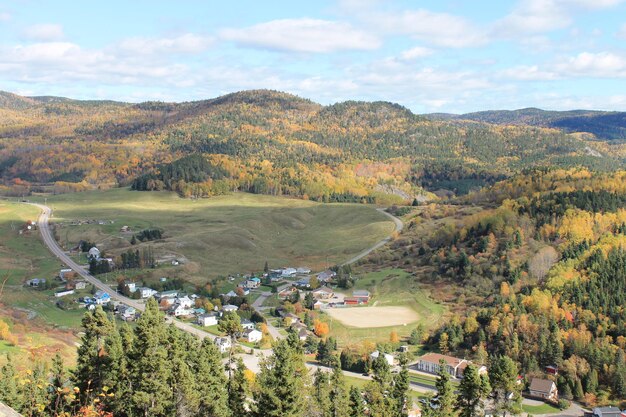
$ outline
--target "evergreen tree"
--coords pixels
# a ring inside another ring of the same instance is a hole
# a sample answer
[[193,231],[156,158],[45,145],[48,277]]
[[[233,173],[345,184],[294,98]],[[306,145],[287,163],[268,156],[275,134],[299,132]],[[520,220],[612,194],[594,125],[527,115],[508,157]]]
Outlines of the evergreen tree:
[[367,384],[365,388],[365,399],[371,414],[380,417],[395,417],[395,405],[391,393],[393,380],[391,374],[389,365],[383,353],[381,351],[379,356],[372,361],[371,369],[373,373],[373,381]]
[[261,362],[261,370],[257,377],[258,388],[254,394],[256,405],[254,416],[259,417],[300,417],[306,403],[305,396],[308,372],[304,364],[303,355],[289,338],[278,341],[274,346],[273,354]]
[[328,373],[318,368],[314,374],[313,389],[313,396],[316,407],[316,414],[322,417],[331,417],[331,404],[330,394],[331,388]]
[[52,374],[50,380],[48,407],[47,408],[49,413],[54,416],[60,415],[68,410],[70,399],[69,377],[66,371],[63,360],[63,359],[57,351],[52,362]]
[[331,407],[330,410],[330,417],[350,417],[354,414],[351,414],[350,400],[349,395],[352,394],[348,390],[343,373],[339,367],[340,366],[334,366],[330,382],[331,386],[331,390],[329,395]]
[[438,377],[436,383],[436,391],[437,389],[436,399],[432,401],[438,406],[432,414],[436,417],[451,417],[455,415],[455,410],[456,396],[454,393],[454,389],[450,380],[450,375],[447,370],[447,364],[441,359],[438,374],[437,372]]
[[0,400],[11,407],[18,410],[22,408],[23,404],[22,403],[23,399],[21,397],[18,382],[19,377],[13,364],[11,355],[7,355],[7,363],[0,369]]
[[196,379],[196,383],[200,400],[198,413],[198,417],[228,417],[230,414],[228,408],[228,382],[224,374],[224,369],[221,360],[221,356],[217,347],[210,339],[206,338],[202,342],[195,361],[195,369],[192,369]]
[[84,330],[84,334],[81,339],[81,343],[77,351],[78,355],[76,367],[74,373],[74,383],[79,388],[82,401],[84,403],[90,402],[96,395],[102,392],[103,384],[103,378],[105,370],[104,363],[105,357],[104,344],[105,336],[111,332],[112,328],[111,322],[100,306],[92,311],[86,313],[82,320],[82,326]]
[[489,369],[489,378],[491,386],[495,394],[494,403],[497,411],[505,414],[510,413],[515,416],[521,413],[521,385],[517,383],[518,374],[518,370],[517,366],[511,358],[504,356],[498,356],[493,359]]
[[248,393],[248,383],[244,372],[246,368],[241,358],[237,358],[235,371],[231,377],[228,384],[228,407],[232,415],[238,417],[245,417],[248,412],[245,406]]
[[172,370],[172,364],[168,362],[167,339],[167,333],[162,314],[158,309],[158,305],[154,299],[149,299],[144,312],[137,322],[132,353],[132,362],[133,366],[132,383],[134,394],[131,398],[133,409],[132,415],[148,417],[165,417],[172,408],[172,392],[168,384]]
[[359,388],[355,386],[350,387],[349,400],[350,417],[365,417],[365,407],[363,397],[361,392]]
[[126,323],[119,331],[113,321],[114,328],[105,340],[105,347],[106,355],[104,358],[104,366],[103,385],[110,388],[114,396],[105,398],[105,403],[114,415],[127,415],[130,411],[129,403],[128,399],[131,395],[130,367],[128,359],[131,354],[130,349],[132,345],[132,332]]
[[479,375],[476,366],[470,364],[464,371],[462,380],[459,386],[459,394],[457,399],[456,408],[460,413],[459,417],[478,417],[483,415],[484,401],[491,391],[488,379],[484,376]]
[[393,379],[393,386],[392,395],[395,406],[395,415],[399,417],[406,415],[406,410],[409,405],[409,398],[408,394],[410,385],[408,367],[408,360],[406,355],[402,354],[399,359],[401,367],[400,371]]
[[304,306],[306,309],[313,310],[314,308],[315,299],[314,298],[312,292],[308,291],[310,292],[307,292],[304,298]]

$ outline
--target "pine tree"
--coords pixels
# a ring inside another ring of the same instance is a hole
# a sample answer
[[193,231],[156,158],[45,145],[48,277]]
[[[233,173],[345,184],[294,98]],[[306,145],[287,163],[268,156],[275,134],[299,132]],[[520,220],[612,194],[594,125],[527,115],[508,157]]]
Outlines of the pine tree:
[[358,387],[352,386],[350,389],[349,399],[350,417],[361,417],[365,416],[365,407],[363,397],[361,392]]
[[92,311],[85,314],[82,321],[82,326],[84,330],[84,334],[81,340],[81,344],[76,352],[78,353],[77,364],[74,373],[74,379],[75,385],[79,388],[82,401],[84,403],[90,402],[95,396],[102,391],[103,386],[104,362],[105,357],[104,344],[105,336],[111,332],[112,328],[111,322],[100,306]]
[[249,389],[248,386],[248,382],[245,376],[245,372],[246,368],[241,358],[237,358],[235,371],[232,375],[228,384],[228,407],[233,416],[240,417],[245,417],[248,412],[245,406]]
[[475,365],[468,365],[463,374],[463,378],[459,386],[459,394],[457,399],[456,408],[460,417],[478,417],[483,415],[484,400],[490,392],[491,388],[487,378],[480,375]]
[[52,361],[52,374],[50,380],[50,386],[48,391],[49,399],[47,408],[50,414],[54,416],[59,415],[68,410],[70,399],[69,377],[66,371],[63,360],[58,351]]
[[521,385],[517,384],[518,370],[517,366],[512,359],[505,356],[498,356],[493,359],[489,369],[489,380],[492,388],[495,394],[495,407],[498,412],[509,413],[516,415],[521,412]]
[[20,391],[18,383],[18,376],[10,355],[7,355],[7,363],[0,369],[0,400],[14,409],[21,409],[23,405]]
[[389,365],[383,353],[381,351],[377,358],[373,360],[371,367],[373,374],[373,381],[367,384],[365,388],[365,399],[371,414],[380,417],[395,417],[395,405],[390,394],[393,380],[391,374]]
[[199,407],[198,416],[221,417],[226,417],[230,415],[228,408],[228,393],[227,386],[228,382],[224,374],[221,356],[217,347],[209,338],[202,340],[202,342],[195,361],[196,366],[193,372],[197,380],[197,387],[200,400]]
[[233,349],[235,345],[236,339],[243,331],[243,327],[241,325],[241,318],[237,313],[233,312],[229,312],[224,314],[219,322],[218,327],[219,331],[226,334],[230,338],[231,344],[230,342],[231,347],[229,350],[229,359],[228,363],[229,379],[230,379],[232,370],[233,358]]
[[[258,388],[254,394],[256,405],[254,416],[259,417],[300,417],[306,402],[305,396],[308,372],[305,366],[302,353],[289,338],[276,342],[272,355],[261,362],[261,370],[257,377]],[[296,341],[299,342],[296,336]]]
[[128,399],[131,395],[131,372],[128,357],[132,355],[130,350],[132,346],[132,332],[126,323],[119,331],[115,325],[114,330],[105,338],[105,347],[106,355],[104,359],[104,366],[103,385],[109,388],[109,391],[114,394],[105,398],[105,403],[108,409],[112,411],[114,415],[127,415],[130,411],[129,403]]
[[451,417],[456,414],[454,408],[456,400],[456,396],[450,380],[450,375],[447,370],[447,364],[441,359],[436,384],[437,393],[435,402],[439,407],[432,413],[437,417]]
[[334,366],[330,382],[331,386],[331,390],[329,395],[331,404],[330,415],[332,417],[350,417],[354,414],[351,414],[350,400],[349,395],[351,395],[348,390],[343,373],[339,367],[340,366]]
[[409,404],[409,398],[408,394],[410,381],[409,382],[408,361],[406,355],[402,354],[399,359],[401,367],[400,371],[393,379],[393,386],[392,395],[395,406],[395,415],[399,417],[406,415],[406,409]]
[[316,414],[322,417],[331,417],[330,383],[328,373],[318,368],[314,374],[313,389],[313,394],[314,402],[317,407]]
[[131,398],[134,415],[148,417],[158,417],[167,415],[172,406],[172,392],[168,384],[172,370],[171,365],[168,361],[167,342],[167,334],[163,318],[154,299],[149,299],[144,312],[137,322],[132,353],[132,363],[133,367],[132,382],[134,394]]

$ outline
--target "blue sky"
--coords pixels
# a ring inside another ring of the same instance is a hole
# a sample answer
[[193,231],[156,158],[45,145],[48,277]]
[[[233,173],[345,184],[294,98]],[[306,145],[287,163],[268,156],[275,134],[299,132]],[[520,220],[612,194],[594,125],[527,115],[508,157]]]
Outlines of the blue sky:
[[84,99],[188,101],[209,98],[238,90],[268,88],[290,92],[324,104],[351,99],[392,101],[406,106],[415,112],[456,112],[533,107],[559,110],[577,108],[626,110],[626,0],[398,1],[368,0],[333,0],[310,2],[282,1],[215,1],[185,0],[171,1],[145,0],[94,2],[18,0],[0,0],[0,89],[26,95],[56,95]]

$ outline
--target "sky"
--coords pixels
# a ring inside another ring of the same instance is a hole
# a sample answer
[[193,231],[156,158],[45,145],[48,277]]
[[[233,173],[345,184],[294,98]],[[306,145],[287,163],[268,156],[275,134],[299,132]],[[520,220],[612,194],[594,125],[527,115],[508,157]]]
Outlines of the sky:
[[575,108],[626,111],[626,0],[412,0],[225,1],[179,0],[175,1],[145,0],[70,1],[0,0],[0,89],[23,95],[54,95],[82,99],[107,99],[135,102],[152,100],[183,101],[206,99],[241,90],[266,88],[288,92],[325,104],[348,100],[389,101],[404,105],[416,113],[444,112],[461,113],[484,110],[535,107],[560,111]]

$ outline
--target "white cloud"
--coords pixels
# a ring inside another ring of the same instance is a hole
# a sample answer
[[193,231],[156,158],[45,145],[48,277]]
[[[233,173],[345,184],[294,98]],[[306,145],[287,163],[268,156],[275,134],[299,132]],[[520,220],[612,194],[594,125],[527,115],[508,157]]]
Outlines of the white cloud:
[[300,19],[289,19],[275,20],[240,29],[225,29],[220,32],[221,38],[232,41],[244,46],[257,47],[276,50],[315,53],[323,53],[347,50],[370,50],[378,48],[381,44],[376,37],[366,32],[355,29],[347,23],[305,18]]
[[592,53],[588,52],[583,52],[564,61],[558,63],[553,67],[564,77],[580,77],[603,78],[619,78],[626,77],[626,57],[609,52]]
[[401,12],[381,12],[368,14],[366,18],[371,25],[391,34],[400,34],[407,35],[434,45],[457,48],[463,47],[478,46],[486,43],[487,39],[483,31],[464,18],[446,13],[437,13],[422,9],[417,10],[408,10]]
[[198,53],[203,51],[210,47],[213,42],[212,38],[208,36],[202,36],[188,33],[177,37],[169,38],[129,38],[121,41],[117,46],[119,50],[125,53],[146,55],[157,54],[169,54],[184,53],[189,54]]
[[58,24],[39,24],[37,25],[29,26],[22,31],[22,36],[27,39],[37,41],[57,41],[63,39],[64,35],[62,26]]
[[537,65],[531,65],[529,66],[520,66],[502,71],[498,74],[501,78],[520,81],[540,81],[555,80],[561,77],[559,75],[551,71],[542,69]]
[[424,47],[419,46],[403,51],[400,55],[402,59],[407,60],[412,60],[432,55],[434,52],[432,49]]
[[573,14],[578,11],[583,10],[595,10],[613,7],[625,1],[626,0],[520,0],[512,12],[494,24],[493,31],[495,35],[513,36],[521,34],[536,33],[542,33],[565,28],[570,26],[573,22]]

